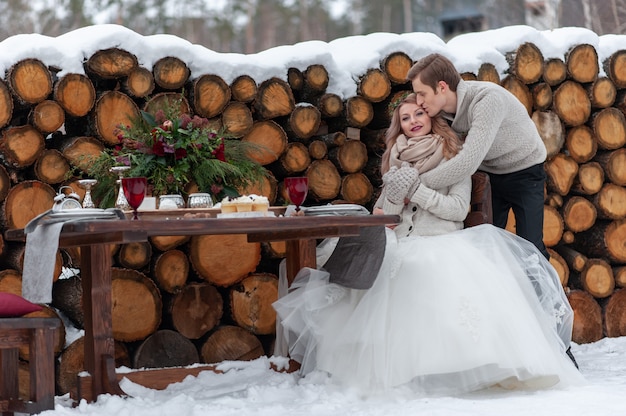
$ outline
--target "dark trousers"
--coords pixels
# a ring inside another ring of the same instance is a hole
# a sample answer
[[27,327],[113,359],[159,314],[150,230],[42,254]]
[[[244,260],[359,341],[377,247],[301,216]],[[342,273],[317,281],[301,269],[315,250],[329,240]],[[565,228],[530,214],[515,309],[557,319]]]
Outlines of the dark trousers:
[[544,186],[546,175],[543,164],[538,164],[523,170],[507,174],[495,174],[489,173],[492,191],[493,224],[504,229],[507,223],[509,210],[512,209],[515,217],[517,235],[533,243],[548,260],[549,255],[543,242],[544,194]]

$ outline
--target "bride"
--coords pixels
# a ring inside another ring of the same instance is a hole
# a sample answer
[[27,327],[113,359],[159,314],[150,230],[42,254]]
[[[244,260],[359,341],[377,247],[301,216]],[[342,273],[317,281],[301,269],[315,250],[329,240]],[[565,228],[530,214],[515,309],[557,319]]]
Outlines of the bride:
[[335,283],[324,267],[339,239],[326,239],[318,248],[318,269],[301,269],[285,295],[273,303],[278,316],[277,344],[286,343],[290,357],[301,363],[301,374],[319,371],[327,373],[333,382],[372,393],[404,385],[422,394],[458,394],[496,386],[508,389],[534,389],[583,383],[583,378],[565,352],[570,344],[573,314],[556,272],[535,246],[520,237],[488,224],[462,229],[469,207],[471,177],[444,189],[430,189],[419,183],[419,173],[429,170],[457,154],[462,144],[443,119],[429,117],[416,103],[414,94],[409,94],[395,106],[386,139],[387,148],[382,163],[384,188],[373,213],[399,214],[403,221],[393,229],[387,228],[380,243],[385,250],[370,288],[356,289]]

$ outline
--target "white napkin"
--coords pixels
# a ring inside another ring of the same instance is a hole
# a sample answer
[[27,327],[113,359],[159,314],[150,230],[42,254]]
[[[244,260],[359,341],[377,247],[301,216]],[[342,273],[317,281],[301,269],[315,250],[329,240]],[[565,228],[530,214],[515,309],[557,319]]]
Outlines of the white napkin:
[[[280,319],[276,319],[276,329],[274,347],[273,355],[276,356],[289,357],[289,348],[285,334],[285,330]],[[288,285],[286,269],[286,262],[283,258],[279,266],[278,299],[288,294]]]
[[59,237],[64,221],[40,223],[34,230],[26,235],[26,243],[22,279],[22,296],[26,299],[34,303],[51,303],[52,294],[53,276],[59,242]]
[[85,209],[62,210],[57,212],[50,210],[39,215],[30,221],[24,229],[26,236],[26,244],[22,277],[22,296],[29,301],[36,303],[50,303],[54,278],[53,274],[56,261],[56,255],[59,244],[59,237],[62,227],[66,222],[96,219],[126,219],[124,212],[118,209]]

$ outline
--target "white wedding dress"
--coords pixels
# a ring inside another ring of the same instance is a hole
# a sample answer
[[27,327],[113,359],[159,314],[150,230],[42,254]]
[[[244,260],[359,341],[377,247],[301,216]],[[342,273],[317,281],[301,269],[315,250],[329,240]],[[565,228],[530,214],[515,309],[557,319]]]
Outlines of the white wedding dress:
[[[327,372],[333,382],[367,391],[381,391],[398,386],[408,386],[418,393],[433,394],[457,394],[493,386],[534,389],[583,383],[584,379],[565,353],[571,338],[573,314],[556,273],[547,260],[526,240],[491,225],[483,225],[437,236],[397,238],[393,231],[388,229],[384,260],[373,286],[367,290],[349,289],[329,282],[329,274],[322,270],[304,269],[297,275],[288,292],[274,303],[281,329],[277,335],[277,343],[285,342],[290,356],[302,364],[301,371],[305,374],[315,370]],[[318,268],[328,258],[337,239],[324,240],[318,249]]]

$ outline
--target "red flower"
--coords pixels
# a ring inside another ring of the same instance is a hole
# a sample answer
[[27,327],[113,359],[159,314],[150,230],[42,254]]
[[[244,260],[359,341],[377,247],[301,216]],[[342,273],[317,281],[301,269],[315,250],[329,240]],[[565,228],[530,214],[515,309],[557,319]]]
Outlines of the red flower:
[[223,186],[219,184],[212,184],[210,188],[211,193],[214,195],[218,195],[222,192],[223,188]]
[[187,156],[187,150],[182,148],[179,148],[175,150],[175,160],[179,160]]
[[224,141],[222,140],[219,145],[216,149],[212,151],[212,155],[214,155],[216,159],[217,159],[223,162],[226,162],[225,153],[225,148]]
[[165,154],[165,150],[163,142],[156,140],[153,144],[152,149],[153,153],[158,156],[164,156]]

